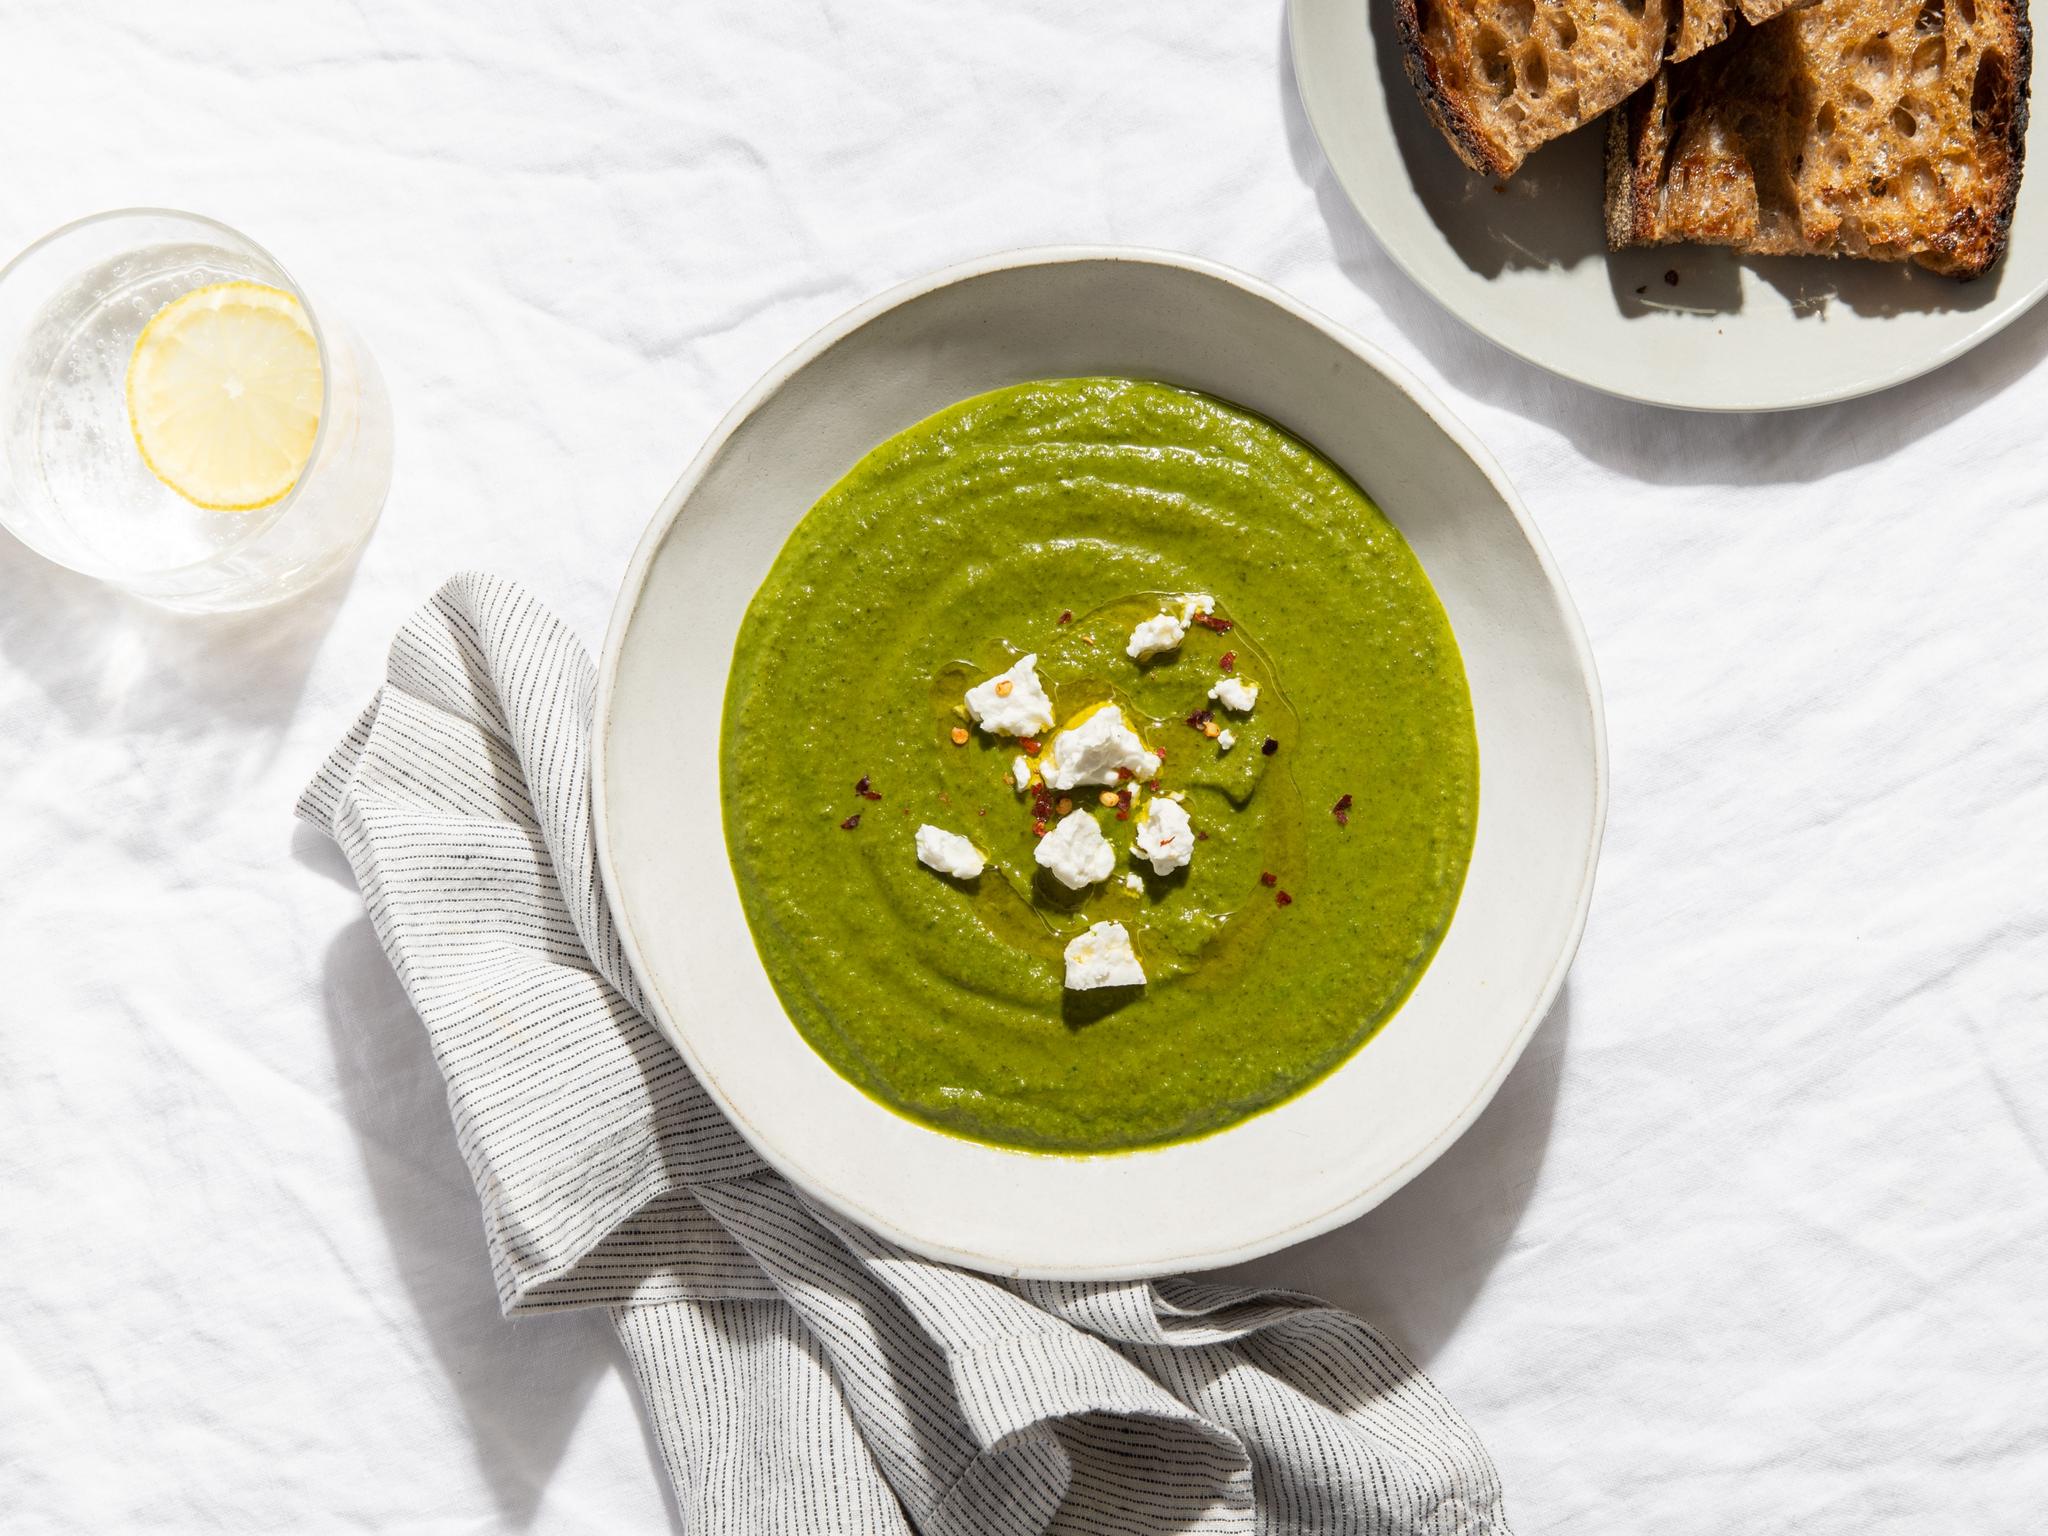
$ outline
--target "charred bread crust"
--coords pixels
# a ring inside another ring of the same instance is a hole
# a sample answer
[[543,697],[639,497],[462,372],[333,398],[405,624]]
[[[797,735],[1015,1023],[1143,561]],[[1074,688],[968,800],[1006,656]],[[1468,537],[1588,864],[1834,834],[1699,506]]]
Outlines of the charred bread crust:
[[1999,197],[1991,213],[1984,254],[1980,262],[1954,273],[1965,279],[1982,275],[2001,259],[2007,246],[2023,174],[2027,132],[2031,111],[2032,34],[2028,0],[2013,0],[2014,32],[2012,74],[2014,98],[2005,136],[2009,159]]
[[2023,175],[2026,139],[2031,107],[2032,33],[2027,0],[2011,0],[2012,32],[2010,42],[2012,103],[2001,135],[2008,162],[1994,204],[1982,218],[1974,209],[1960,211],[1947,228],[1929,241],[1929,248],[1912,256],[1917,265],[1964,282],[1984,275],[2001,260],[2006,250]]
[[1504,178],[1512,175],[1521,161],[1508,159],[1500,146],[1488,138],[1477,119],[1443,83],[1441,71],[1427,44],[1417,0],[1395,0],[1394,9],[1406,72],[1427,113],[1461,160],[1475,171]]

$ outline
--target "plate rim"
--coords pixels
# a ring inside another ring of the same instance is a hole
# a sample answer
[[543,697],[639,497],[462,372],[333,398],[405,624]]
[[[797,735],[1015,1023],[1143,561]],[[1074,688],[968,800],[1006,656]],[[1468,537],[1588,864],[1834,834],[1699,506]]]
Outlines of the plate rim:
[[[1303,20],[1313,7],[1335,4],[1339,0],[1287,0],[1288,64],[1302,112],[1321,159],[1376,244],[1395,266],[1443,311],[1494,347],[1538,369],[1609,397],[1656,407],[1711,415],[1770,414],[1798,411],[1859,399],[1904,385],[1957,361],[2015,323],[2048,296],[2048,269],[2008,306],[1990,305],[1986,314],[1966,332],[1929,353],[1837,389],[1821,389],[1783,398],[1722,402],[1650,394],[1627,389],[1537,355],[1494,334],[1464,311],[1398,241],[1389,240],[1373,217],[1354,175],[1331,152],[1310,85],[1314,71],[1304,64]],[[1353,0],[1363,9],[1379,0]],[[1590,123],[1576,132],[1595,131]]]
[[[1553,1007],[1579,949],[1589,914],[1609,807],[1609,758],[1603,692],[1584,625],[1547,545],[1494,456],[1412,371],[1341,324],[1257,277],[1203,257],[1151,247],[1088,244],[1017,247],[958,262],[891,286],[828,322],[776,360],[721,418],[658,506],[627,565],[606,631],[593,697],[589,740],[592,836],[599,878],[625,962],[640,983],[645,1011],[725,1117],[760,1158],[808,1199],[920,1256],[986,1273],[1037,1279],[1134,1280],[1217,1268],[1265,1256],[1343,1226],[1383,1202],[1432,1164],[1483,1113]],[[608,745],[623,645],[645,591],[646,577],[691,493],[740,427],[804,367],[871,320],[931,292],[1003,270],[1098,262],[1140,263],[1183,270],[1239,288],[1318,330],[1399,388],[1465,453],[1500,498],[1530,550],[1557,609],[1578,670],[1592,756],[1592,805],[1582,866],[1568,921],[1550,971],[1506,1046],[1464,1105],[1400,1165],[1346,1199],[1271,1234],[1222,1247],[1124,1263],[1046,1267],[955,1247],[904,1229],[887,1217],[813,1184],[768,1146],[747,1117],[737,1112],[664,1007],[660,990],[646,975],[635,930],[619,892],[608,806]]]

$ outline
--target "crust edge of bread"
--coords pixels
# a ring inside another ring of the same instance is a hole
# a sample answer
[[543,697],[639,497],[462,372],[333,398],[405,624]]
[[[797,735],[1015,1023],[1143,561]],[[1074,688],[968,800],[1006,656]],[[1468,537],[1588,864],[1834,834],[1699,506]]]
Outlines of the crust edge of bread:
[[1406,72],[1428,116],[1461,160],[1475,171],[1504,178],[1514,175],[1524,156],[1511,156],[1505,147],[1486,134],[1477,120],[1445,85],[1425,39],[1417,0],[1394,0],[1394,14]]
[[1991,216],[1992,230],[1985,259],[1975,267],[1951,273],[1967,279],[1982,275],[1998,263],[2006,251],[2024,172],[2027,135],[2032,109],[2033,31],[2028,0],[2017,0],[2014,22],[2014,55],[2011,66],[2015,93],[2014,108],[2006,133],[2009,161],[1999,197]]
[[1604,166],[1603,218],[1607,247],[1612,252],[1659,243],[1649,225],[1643,195],[1639,131],[1634,122],[1642,96],[1668,89],[1665,73],[1662,69],[1650,85],[1608,113]]

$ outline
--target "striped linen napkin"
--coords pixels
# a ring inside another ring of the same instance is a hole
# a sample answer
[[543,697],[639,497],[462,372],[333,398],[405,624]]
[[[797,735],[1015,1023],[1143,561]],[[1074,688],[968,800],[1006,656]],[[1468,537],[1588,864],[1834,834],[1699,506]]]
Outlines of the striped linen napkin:
[[587,746],[595,677],[587,652],[529,594],[507,582],[468,573],[451,580],[397,635],[383,688],[304,794],[298,814],[336,839],[352,866],[380,941],[428,1031],[481,1207],[491,1261],[505,1314],[606,1306],[630,1357],[687,1530],[733,1535],[920,1532],[933,1536],[1009,1536],[1013,1533],[1506,1533],[1496,1469],[1473,1434],[1428,1379],[1364,1323],[1304,1296],[1197,1282],[1007,1282],[925,1261],[814,1207],[751,1152],[643,1014],[597,879],[590,826]]

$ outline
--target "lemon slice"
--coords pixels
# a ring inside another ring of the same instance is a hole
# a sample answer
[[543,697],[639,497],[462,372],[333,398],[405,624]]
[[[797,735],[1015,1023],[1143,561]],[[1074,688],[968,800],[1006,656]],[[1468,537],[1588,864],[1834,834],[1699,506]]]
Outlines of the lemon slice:
[[128,366],[126,396],[133,435],[147,467],[168,487],[204,509],[242,513],[270,506],[290,492],[308,461],[319,424],[323,387],[318,344],[302,305],[292,294],[267,285],[238,280],[194,289],[161,308],[141,331]]

